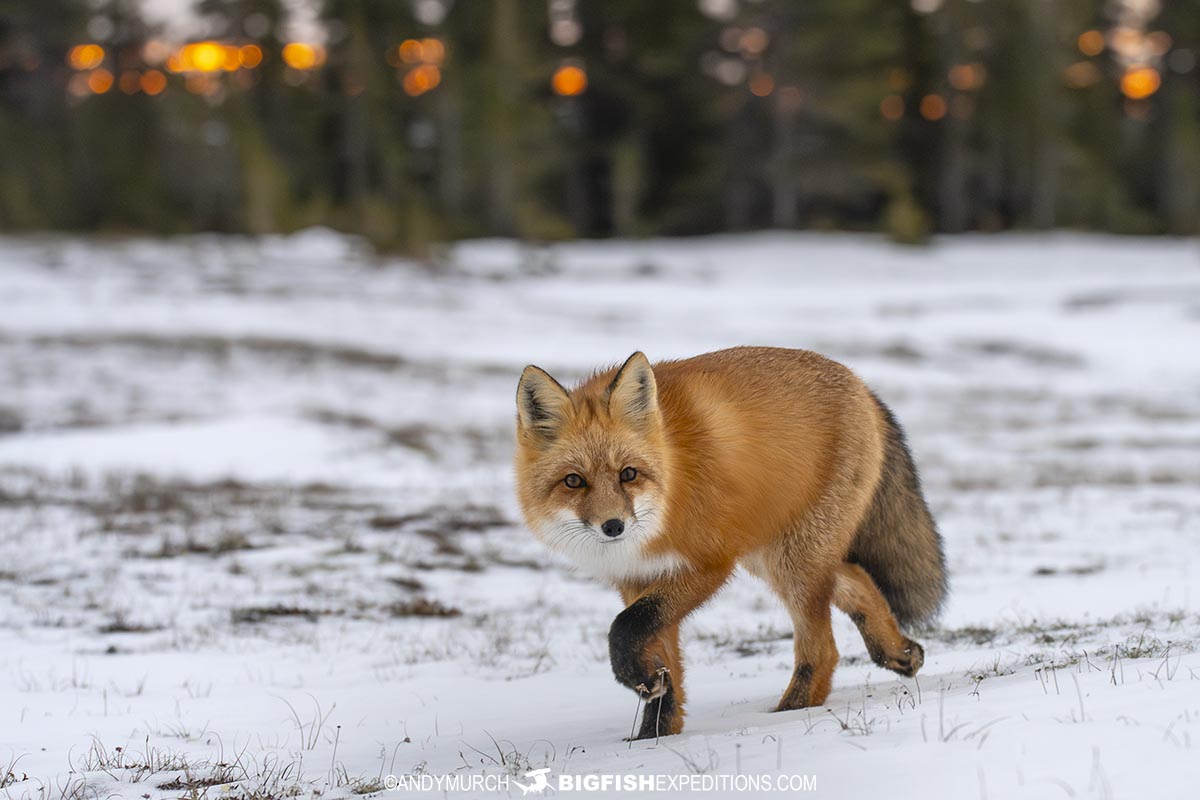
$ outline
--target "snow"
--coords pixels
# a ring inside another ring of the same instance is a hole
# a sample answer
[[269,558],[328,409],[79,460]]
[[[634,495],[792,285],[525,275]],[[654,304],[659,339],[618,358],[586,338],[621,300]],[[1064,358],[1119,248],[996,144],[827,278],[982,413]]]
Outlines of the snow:
[[[959,237],[911,250],[868,237],[777,234],[536,246],[490,240],[447,247],[430,265],[372,255],[357,240],[318,230],[264,239],[206,236],[172,239],[0,238],[0,789],[10,798],[345,795],[376,791],[388,796],[521,796],[516,785],[463,792],[385,790],[385,775],[514,778],[544,766],[553,787],[562,775],[815,776],[815,797],[1102,797],[1191,795],[1200,776],[1200,381],[1200,251],[1195,240],[1092,237],[1072,234]],[[827,708],[770,714],[792,668],[788,617],[763,585],[741,574],[686,625],[688,713],[684,735],[626,744],[638,701],[611,679],[605,634],[621,604],[615,594],[548,555],[523,527],[511,490],[512,395],[522,366],[534,362],[568,382],[641,349],[653,359],[681,357],[740,343],[814,348],[850,365],[891,405],[906,428],[946,542],[953,593],[939,626],[919,634],[927,660],[916,682],[873,667],[850,621],[834,618],[842,661]]]

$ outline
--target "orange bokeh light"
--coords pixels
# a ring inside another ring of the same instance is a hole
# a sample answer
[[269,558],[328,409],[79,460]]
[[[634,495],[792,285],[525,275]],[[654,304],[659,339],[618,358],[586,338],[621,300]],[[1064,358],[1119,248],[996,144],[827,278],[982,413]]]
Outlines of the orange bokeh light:
[[1074,89],[1084,89],[1096,84],[1101,78],[1101,73],[1096,64],[1090,61],[1079,61],[1070,65],[1063,70],[1063,79],[1068,87]]
[[87,84],[89,90],[95,94],[103,94],[109,91],[112,87],[114,82],[114,78],[112,73],[106,69],[101,68],[93,71],[88,75]]
[[924,96],[920,103],[919,109],[921,116],[930,121],[936,121],[941,119],[947,114],[947,105],[945,99],[940,95],[934,94]]
[[904,102],[902,97],[897,94],[889,94],[880,103],[880,113],[883,118],[890,121],[898,121],[904,116]]
[[284,62],[290,67],[297,70],[310,70],[320,65],[324,60],[324,50],[318,46],[301,42],[290,42],[283,48],[282,55]]
[[97,44],[84,44],[73,47],[68,53],[68,63],[76,70],[89,70],[99,66],[105,56],[105,50]]
[[167,85],[167,79],[163,72],[156,70],[150,70],[142,74],[141,79],[141,88],[144,93],[151,96],[157,95],[164,91]]
[[421,52],[421,59],[428,64],[440,65],[444,62],[446,52],[444,44],[440,39],[434,38],[428,38],[421,40],[420,44]]
[[565,65],[559,67],[555,72],[552,78],[552,87],[554,92],[559,95],[568,97],[582,95],[588,86],[587,74],[581,67],[573,65]]
[[1121,89],[1124,95],[1133,100],[1144,99],[1154,94],[1161,87],[1161,77],[1156,69],[1146,66],[1140,66],[1129,69],[1123,76],[1121,82]]
[[201,72],[215,72],[223,69],[226,61],[226,51],[223,45],[212,41],[204,41],[186,45],[180,54],[185,67]]
[[954,65],[950,70],[948,76],[949,81],[952,87],[961,91],[975,90],[982,87],[986,78],[986,70],[982,64],[972,63]]
[[241,66],[252,69],[262,64],[263,56],[261,48],[253,44],[247,44],[238,49],[238,59]]
[[423,58],[423,46],[421,42],[413,39],[409,39],[402,42],[398,48],[398,53],[400,61],[404,63],[411,64],[419,63]]
[[1079,35],[1077,45],[1080,52],[1087,56],[1095,56],[1100,54],[1104,50],[1105,44],[1105,37],[1099,30],[1088,30]]
[[118,81],[118,85],[122,92],[126,94],[131,95],[138,93],[141,89],[141,74],[135,70],[126,70],[122,72]]
[[769,36],[762,28],[752,27],[743,32],[738,43],[740,50],[748,56],[757,56],[763,53],[769,44]]
[[758,97],[767,97],[774,91],[775,85],[774,79],[767,73],[760,72],[753,75],[749,82],[749,89],[752,94]]
[[405,75],[402,83],[405,92],[411,96],[419,96],[439,85],[441,78],[440,70],[435,66],[426,64],[413,69]]

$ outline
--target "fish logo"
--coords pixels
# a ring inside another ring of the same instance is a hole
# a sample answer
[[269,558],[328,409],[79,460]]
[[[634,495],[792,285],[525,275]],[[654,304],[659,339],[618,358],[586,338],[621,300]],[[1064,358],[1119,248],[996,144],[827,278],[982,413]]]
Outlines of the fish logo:
[[515,780],[511,781],[522,790],[523,797],[530,793],[540,794],[546,789],[551,787],[546,777],[550,770],[548,767],[536,770],[530,771],[525,773],[524,777],[528,779],[532,779],[532,783],[527,785]]

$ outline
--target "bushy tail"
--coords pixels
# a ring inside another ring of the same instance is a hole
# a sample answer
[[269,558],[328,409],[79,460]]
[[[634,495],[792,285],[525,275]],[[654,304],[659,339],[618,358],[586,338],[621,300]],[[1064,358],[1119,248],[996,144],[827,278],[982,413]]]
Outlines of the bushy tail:
[[863,566],[881,590],[900,626],[910,629],[933,620],[939,613],[947,591],[947,585],[942,540],[922,492],[918,475],[902,429],[888,407],[876,397],[875,401],[886,423],[886,434],[883,470],[870,507],[857,532],[848,560]]

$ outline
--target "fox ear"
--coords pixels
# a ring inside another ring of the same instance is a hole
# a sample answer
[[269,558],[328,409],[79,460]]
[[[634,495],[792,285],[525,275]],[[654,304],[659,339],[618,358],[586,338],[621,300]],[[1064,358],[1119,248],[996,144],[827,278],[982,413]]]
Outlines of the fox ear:
[[657,386],[653,370],[646,356],[639,351],[632,354],[618,371],[606,392],[609,414],[615,419],[620,418],[639,425],[645,425],[658,420],[659,412]]
[[517,390],[518,419],[521,428],[537,439],[548,442],[556,438],[561,428],[570,417],[573,407],[569,394],[553,377],[538,367],[531,365],[524,369]]

